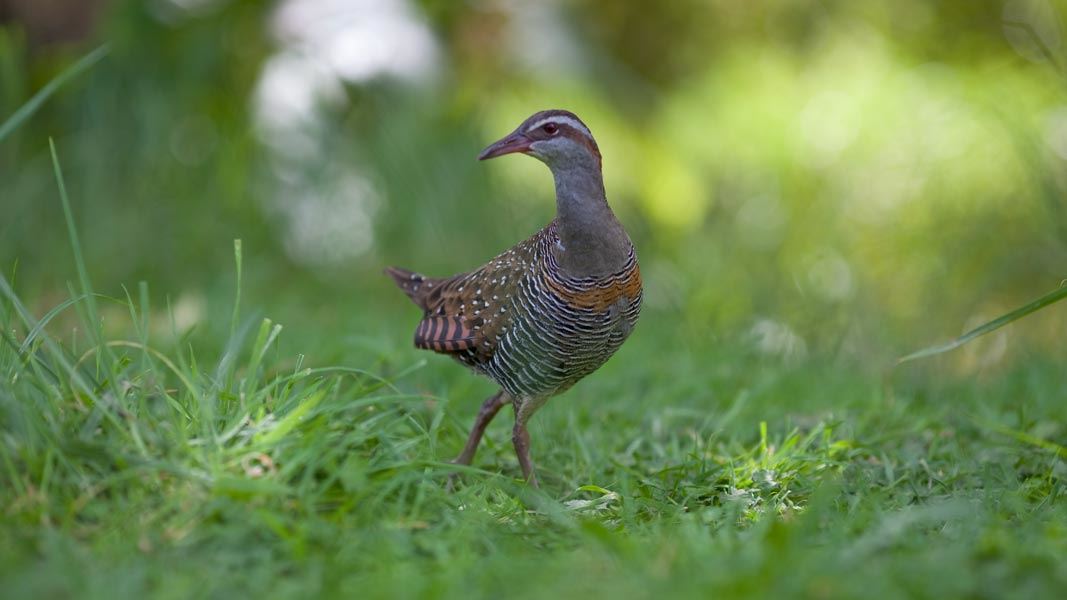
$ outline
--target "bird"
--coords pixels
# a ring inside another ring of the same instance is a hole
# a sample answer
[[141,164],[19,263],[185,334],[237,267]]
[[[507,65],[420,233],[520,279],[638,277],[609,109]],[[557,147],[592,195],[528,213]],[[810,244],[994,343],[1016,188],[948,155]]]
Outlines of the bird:
[[599,148],[589,128],[571,111],[555,109],[537,112],[521,123],[513,132],[485,148],[477,158],[481,161],[515,153],[531,156],[546,164],[555,179],[556,218],[527,239],[495,256],[480,268],[449,277],[435,278],[397,267],[386,267],[386,272],[424,314],[415,329],[414,347],[450,356],[473,371],[494,381],[500,388],[482,403],[465,445],[453,464],[470,465],[487,426],[504,406],[511,403],[515,416],[511,439],[524,480],[532,487],[539,487],[530,452],[529,419],[549,399],[565,391],[605,363],[629,337],[639,318],[643,297],[643,287],[635,246],[607,202]]

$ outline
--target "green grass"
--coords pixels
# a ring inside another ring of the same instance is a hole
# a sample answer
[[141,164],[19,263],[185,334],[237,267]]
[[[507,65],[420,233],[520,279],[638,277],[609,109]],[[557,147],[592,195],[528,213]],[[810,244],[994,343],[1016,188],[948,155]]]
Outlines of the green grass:
[[[386,596],[421,593],[654,597],[664,593],[743,596],[777,594],[915,596],[1053,597],[1067,582],[1067,542],[1063,450],[1032,440],[1063,439],[1064,374],[1056,364],[1032,365],[990,381],[943,385],[913,384],[910,390],[888,392],[875,381],[826,364],[774,367],[754,357],[702,354],[717,370],[666,354],[654,361],[650,331],[673,331],[661,315],[651,315],[640,337],[605,371],[551,404],[536,420],[533,439],[546,486],[540,493],[520,485],[505,426],[497,423],[464,485],[448,494],[444,480],[480,397],[437,398],[409,391],[430,375],[428,368],[387,380],[349,368],[312,368],[270,351],[273,328],[267,321],[213,361],[176,349],[167,357],[144,351],[138,336],[103,353],[82,345],[75,353],[40,334],[23,355],[7,344],[0,354],[4,465],[0,584],[14,597],[222,595],[232,591],[302,597],[311,592],[342,592]],[[402,371],[409,352],[398,350],[389,362]],[[19,327],[6,306],[5,330]],[[442,377],[458,367],[434,365]]]
[[[212,313],[232,312],[231,322],[207,322],[194,332],[176,331],[170,309],[151,307],[146,284],[120,299],[98,296],[80,268],[80,289],[42,320],[30,314],[5,278],[0,281],[0,422],[2,426],[0,586],[8,597],[181,597],[346,595],[350,597],[469,596],[770,597],[1057,597],[1067,583],[1067,450],[1063,446],[1067,377],[1058,361],[1035,358],[1013,370],[960,381],[941,376],[936,366],[871,375],[844,360],[810,359],[789,365],[758,355],[743,338],[710,340],[667,311],[649,310],[631,342],[602,370],[545,408],[532,422],[534,452],[545,487],[539,492],[520,484],[505,417],[493,425],[476,462],[453,493],[444,485],[474,412],[489,387],[442,357],[425,357],[406,346],[411,312],[382,306],[381,314],[399,318],[384,325],[373,309],[350,318],[343,330],[360,332],[359,344],[324,330],[314,352],[352,357],[336,367],[312,364],[298,352],[282,351],[281,327],[267,319],[244,319],[237,301]],[[270,307],[270,299],[245,298],[254,307]],[[193,348],[222,347],[212,355]]]

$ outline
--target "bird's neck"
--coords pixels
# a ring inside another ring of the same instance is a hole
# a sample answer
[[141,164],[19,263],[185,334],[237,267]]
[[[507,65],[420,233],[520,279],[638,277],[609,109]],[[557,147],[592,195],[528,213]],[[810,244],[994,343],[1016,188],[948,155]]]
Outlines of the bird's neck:
[[614,274],[623,268],[628,259],[631,248],[630,239],[607,203],[600,165],[589,160],[589,164],[579,162],[553,168],[557,198],[557,228],[562,248],[556,248],[558,262],[568,275],[582,277]]

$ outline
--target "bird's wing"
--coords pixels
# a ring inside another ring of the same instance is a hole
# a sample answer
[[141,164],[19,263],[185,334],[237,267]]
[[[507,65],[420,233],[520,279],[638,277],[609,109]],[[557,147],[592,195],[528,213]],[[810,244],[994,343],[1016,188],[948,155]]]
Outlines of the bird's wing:
[[425,298],[426,314],[416,329],[415,346],[439,352],[451,352],[473,350],[482,358],[490,357],[501,335],[509,328],[514,312],[514,296],[519,287],[520,268],[505,267],[493,261],[478,270],[437,282]]
[[416,347],[444,353],[473,351],[475,362],[490,359],[501,337],[510,329],[517,311],[522,309],[522,290],[536,271],[537,249],[548,232],[548,227],[495,258],[476,270],[446,278],[432,279],[403,269],[391,268],[387,270],[404,292],[426,312],[416,329],[415,340]]

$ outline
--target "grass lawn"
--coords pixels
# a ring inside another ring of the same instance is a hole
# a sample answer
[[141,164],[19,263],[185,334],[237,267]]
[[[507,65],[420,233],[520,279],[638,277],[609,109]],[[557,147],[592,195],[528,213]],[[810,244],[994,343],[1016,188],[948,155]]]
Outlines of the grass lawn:
[[[174,310],[149,306],[147,289],[133,289],[128,299],[84,298],[45,315],[31,315],[5,281],[0,306],[0,423],[2,427],[0,587],[9,598],[108,597],[343,596],[646,597],[1058,597],[1067,586],[1067,449],[1051,441],[1066,439],[1067,374],[1058,360],[1034,356],[1012,370],[962,378],[945,376],[938,359],[883,373],[843,358],[784,361],[762,356],[744,339],[710,339],[666,310],[648,310],[633,338],[607,366],[538,413],[530,428],[543,489],[533,491],[518,481],[506,412],[493,424],[474,465],[452,493],[444,485],[477,407],[492,388],[451,362],[407,347],[415,310],[398,303],[365,309],[332,326],[303,324],[291,343],[271,322],[235,310],[230,321],[209,319],[190,333],[173,330]],[[278,297],[245,297],[241,305],[274,312]],[[341,358],[332,368],[306,356]]]

